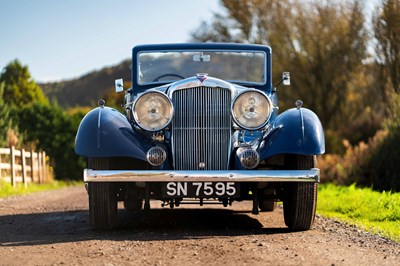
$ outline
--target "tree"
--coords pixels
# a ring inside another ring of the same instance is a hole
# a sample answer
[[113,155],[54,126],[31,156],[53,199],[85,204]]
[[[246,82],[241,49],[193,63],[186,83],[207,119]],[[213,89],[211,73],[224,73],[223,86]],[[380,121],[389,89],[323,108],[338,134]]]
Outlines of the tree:
[[0,82],[4,82],[4,93],[3,98],[6,103],[11,107],[22,108],[26,106],[30,106],[34,103],[48,104],[48,101],[41,89],[35,82],[31,77],[27,66],[21,64],[18,60],[14,60],[5,67],[0,75]]
[[400,94],[400,0],[382,0],[382,8],[379,8],[373,19],[374,29],[374,34],[377,41],[376,46],[377,63],[381,66],[385,78],[389,80],[392,85],[392,90],[399,94]]
[[278,80],[282,71],[291,71],[293,75],[292,87],[281,91],[284,107],[292,106],[296,99],[303,99],[306,105],[317,113],[325,127],[335,128],[335,118],[342,116],[341,109],[345,103],[350,81],[362,65],[362,60],[366,58],[366,45],[368,38],[364,24],[364,17],[361,4],[357,1],[348,1],[344,2],[330,1],[307,2],[298,0],[257,0],[235,1],[223,0],[222,3],[226,10],[225,14],[216,14],[210,25],[203,21],[200,29],[192,33],[192,38],[197,41],[224,41],[262,43],[271,45],[273,52],[274,75]]
[[5,147],[7,143],[7,134],[9,130],[11,127],[11,120],[9,115],[10,111],[9,107],[8,106],[3,99],[4,85],[3,81],[0,84],[0,118],[1,116],[0,123],[0,147]]
[[75,113],[78,115],[67,115],[57,104],[45,104],[35,103],[31,106],[22,109],[17,113],[20,131],[24,134],[24,140],[36,142],[39,149],[44,149],[51,159],[57,179],[77,179],[81,178],[81,172],[84,165],[83,159],[78,157],[74,151],[74,141],[79,122],[84,115],[80,113]]
[[385,110],[387,113],[387,117],[384,122],[384,128],[387,133],[380,146],[376,150],[372,150],[372,156],[369,167],[370,171],[369,175],[370,177],[369,183],[380,189],[400,191],[400,183],[399,179],[400,171],[400,167],[398,163],[400,158],[400,0],[383,0],[381,6],[377,10],[373,18],[374,34],[376,41],[376,45],[375,49],[376,55],[376,63],[380,71],[378,78],[382,78],[377,83],[381,83],[382,94],[386,96],[385,100]]

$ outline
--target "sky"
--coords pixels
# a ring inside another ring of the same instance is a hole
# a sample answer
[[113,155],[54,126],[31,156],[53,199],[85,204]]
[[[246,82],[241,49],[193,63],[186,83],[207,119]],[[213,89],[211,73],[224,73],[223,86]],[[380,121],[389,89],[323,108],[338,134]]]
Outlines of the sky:
[[131,50],[134,45],[152,43],[164,43],[187,42],[190,38],[190,33],[198,28],[201,22],[209,20],[213,17],[213,12],[219,12],[221,8],[218,0],[52,0],[0,0],[0,72],[11,60],[18,59],[23,65],[28,65],[32,78],[38,82],[60,81],[78,77],[94,70],[98,70],[106,66],[116,65],[122,61],[131,57]]
[[[152,43],[163,43],[186,42],[190,40],[190,33],[197,29],[202,20],[210,20],[215,12],[220,13],[222,9],[218,0],[0,0],[0,72],[11,60],[18,59],[23,65],[28,65],[32,78],[38,82],[44,82],[66,80],[79,77],[94,70],[98,70],[106,66],[116,65],[122,61],[131,57],[131,50],[134,45]],[[365,0],[368,12],[372,10],[378,0]]]

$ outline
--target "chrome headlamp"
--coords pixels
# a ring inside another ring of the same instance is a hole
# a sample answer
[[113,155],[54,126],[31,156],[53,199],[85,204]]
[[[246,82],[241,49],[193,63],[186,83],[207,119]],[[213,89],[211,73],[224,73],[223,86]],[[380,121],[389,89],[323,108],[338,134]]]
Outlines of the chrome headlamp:
[[231,110],[234,121],[241,127],[248,130],[256,130],[261,128],[265,126],[270,118],[273,108],[272,103],[268,96],[261,92],[256,90],[246,90],[235,97],[232,106],[232,110]]
[[173,114],[174,109],[171,101],[168,96],[161,92],[155,91],[148,91],[139,96],[133,104],[132,109],[133,116],[138,126],[145,130],[150,131],[157,131],[161,130],[167,126],[171,122]]

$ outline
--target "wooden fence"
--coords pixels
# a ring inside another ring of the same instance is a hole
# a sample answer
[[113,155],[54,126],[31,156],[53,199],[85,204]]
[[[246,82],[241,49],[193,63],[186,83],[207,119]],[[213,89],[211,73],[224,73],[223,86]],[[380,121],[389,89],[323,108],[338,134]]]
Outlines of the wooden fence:
[[0,180],[11,183],[15,187],[19,183],[23,183],[25,187],[30,183],[44,183],[48,182],[52,178],[49,172],[50,167],[46,158],[46,154],[44,151],[40,152],[20,150],[17,150],[13,147],[9,148],[0,148]]

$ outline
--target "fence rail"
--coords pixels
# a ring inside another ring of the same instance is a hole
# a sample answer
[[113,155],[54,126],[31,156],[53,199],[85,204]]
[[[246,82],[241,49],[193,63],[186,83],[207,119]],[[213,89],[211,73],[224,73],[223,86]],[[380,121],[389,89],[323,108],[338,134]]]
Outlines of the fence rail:
[[48,173],[49,167],[50,168],[46,159],[46,154],[44,151],[40,152],[20,150],[17,150],[13,147],[9,148],[0,148],[0,180],[11,183],[15,187],[19,183],[23,183],[25,187],[30,183],[45,183],[49,181],[51,175]]

